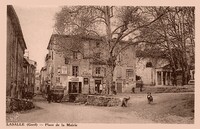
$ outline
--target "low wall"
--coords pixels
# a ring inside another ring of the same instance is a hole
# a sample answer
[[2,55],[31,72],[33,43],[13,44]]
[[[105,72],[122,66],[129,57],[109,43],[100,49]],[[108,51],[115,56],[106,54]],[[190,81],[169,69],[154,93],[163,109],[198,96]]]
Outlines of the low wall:
[[120,98],[118,98],[111,96],[103,96],[93,95],[89,95],[88,94],[87,99],[86,105],[101,106],[118,106],[122,103],[121,102]]
[[76,103],[80,103],[85,104],[87,101],[87,96],[89,95],[85,94],[78,94],[74,102]]
[[189,92],[193,92],[195,91],[194,86],[158,86],[160,87],[156,86],[154,87],[153,85],[152,87],[148,86],[150,87],[145,87],[143,88],[143,92],[147,93],[145,92],[160,93],[174,93]]
[[35,107],[32,101],[23,99],[11,98],[6,98],[6,113],[10,113],[14,111],[20,111],[29,110]]

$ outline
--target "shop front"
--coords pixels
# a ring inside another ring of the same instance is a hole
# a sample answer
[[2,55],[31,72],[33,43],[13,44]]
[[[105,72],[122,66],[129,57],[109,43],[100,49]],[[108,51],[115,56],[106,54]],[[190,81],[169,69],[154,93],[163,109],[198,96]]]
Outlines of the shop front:
[[102,87],[103,83],[102,82],[103,78],[94,78],[95,86],[95,93],[101,93],[103,89],[103,85]]
[[83,77],[80,77],[68,76],[68,91],[69,95],[71,93],[82,93],[82,90],[83,86],[82,88],[83,84]]

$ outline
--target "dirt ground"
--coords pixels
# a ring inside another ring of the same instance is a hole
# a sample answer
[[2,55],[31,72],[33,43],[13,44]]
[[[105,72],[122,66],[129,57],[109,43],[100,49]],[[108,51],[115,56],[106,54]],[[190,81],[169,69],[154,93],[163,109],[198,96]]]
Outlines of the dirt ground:
[[[130,101],[129,102],[129,106],[124,110],[123,108],[122,110],[118,109],[112,110],[114,113],[114,111],[119,112],[130,112],[135,111],[137,115],[138,116],[145,119],[151,120],[157,123],[191,123],[189,124],[194,123],[194,93],[192,92],[190,93],[166,93],[152,94],[154,101],[152,104],[148,104],[146,97],[146,94],[134,94],[130,95],[131,97]],[[129,96],[127,95],[120,95],[123,96]]]
[[194,123],[194,93],[193,92],[189,93],[166,93],[152,94],[155,101],[151,104],[148,104],[146,97],[146,94],[118,94],[117,96],[122,98],[126,96],[130,96],[131,98],[128,104],[128,107],[106,107],[90,106],[80,105],[72,103],[65,103],[67,102],[59,103],[53,103],[49,104],[45,101],[40,100],[40,101],[35,102],[36,108],[32,110],[18,113],[7,114],[7,121],[30,122],[60,122],[83,123],[159,123],[166,124],[164,123],[173,124],[190,124]]

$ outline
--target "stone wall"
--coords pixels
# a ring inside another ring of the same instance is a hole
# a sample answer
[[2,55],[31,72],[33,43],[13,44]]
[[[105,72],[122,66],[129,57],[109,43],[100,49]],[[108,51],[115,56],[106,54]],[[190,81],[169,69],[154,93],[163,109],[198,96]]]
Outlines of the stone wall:
[[85,94],[78,94],[75,100],[76,103],[83,103],[83,104],[87,102],[87,96],[89,95]]
[[122,103],[121,102],[120,98],[118,98],[111,96],[106,96],[92,95],[88,95],[86,105],[101,106],[118,106]]
[[35,107],[32,101],[23,99],[10,98],[6,98],[6,113],[10,113],[14,111],[20,111],[29,110]]

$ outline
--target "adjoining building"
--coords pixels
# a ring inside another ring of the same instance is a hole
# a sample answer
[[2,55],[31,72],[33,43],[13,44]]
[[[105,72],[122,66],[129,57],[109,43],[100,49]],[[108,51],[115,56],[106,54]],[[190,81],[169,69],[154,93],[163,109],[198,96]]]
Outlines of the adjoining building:
[[28,57],[24,57],[24,71],[23,69],[24,73],[24,79],[23,83],[24,81],[23,86],[23,93],[28,93],[26,92],[30,93],[34,93],[35,81],[35,76],[37,64],[38,63],[34,61],[29,59]]
[[[96,38],[82,38],[80,42],[81,42],[83,48],[81,52],[77,51],[69,52],[66,57],[65,53],[56,51],[56,44],[60,39],[64,39],[64,43],[71,42],[74,37],[73,36],[52,34],[47,48],[49,51],[45,58],[46,64],[47,79],[52,87],[57,85],[64,87],[65,91],[65,94],[72,93],[99,93],[101,89],[101,84],[105,93],[108,90],[104,88],[106,83],[105,76],[107,71],[106,68],[106,64],[97,59],[107,59],[107,52],[105,47],[101,46],[104,42],[100,39]],[[118,55],[117,60],[117,64],[114,71],[113,78],[115,86],[114,88],[118,93],[125,92],[130,92],[132,87],[135,85],[135,70],[136,72],[135,65],[135,47],[131,46]],[[91,58],[95,56],[95,59]]]

